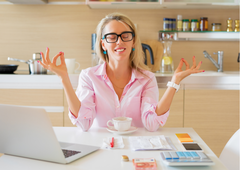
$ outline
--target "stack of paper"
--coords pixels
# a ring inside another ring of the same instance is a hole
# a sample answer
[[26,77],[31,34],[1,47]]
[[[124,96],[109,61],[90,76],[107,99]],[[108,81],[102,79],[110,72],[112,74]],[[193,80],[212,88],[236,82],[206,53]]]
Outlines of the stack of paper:
[[171,150],[172,148],[168,143],[164,135],[159,135],[161,136],[137,136],[129,137],[129,140],[131,148],[136,151],[141,150]]

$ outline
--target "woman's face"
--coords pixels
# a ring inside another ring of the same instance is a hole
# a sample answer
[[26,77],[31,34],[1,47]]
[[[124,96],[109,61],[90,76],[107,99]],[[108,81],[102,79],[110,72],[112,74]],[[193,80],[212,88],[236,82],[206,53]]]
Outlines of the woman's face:
[[[102,47],[105,52],[106,50],[109,57],[109,62],[116,62],[125,61],[129,61],[130,54],[132,51],[133,46],[134,48],[134,41],[133,43],[134,38],[134,36],[132,40],[128,41],[128,38],[132,36],[131,33],[127,33],[122,35],[122,40],[120,36],[119,35],[117,41],[112,43],[108,43],[114,41],[116,35],[112,35],[108,33],[122,34],[124,32],[132,32],[132,31],[128,25],[122,22],[121,22],[114,20],[107,24],[103,30],[103,36],[107,34],[107,39],[105,38],[101,40],[102,44]],[[128,42],[123,42],[126,41]]]

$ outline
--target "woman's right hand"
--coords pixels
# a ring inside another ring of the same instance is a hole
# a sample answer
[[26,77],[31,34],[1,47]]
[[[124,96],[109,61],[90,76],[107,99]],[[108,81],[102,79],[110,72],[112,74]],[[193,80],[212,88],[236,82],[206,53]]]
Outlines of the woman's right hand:
[[[47,46],[46,53],[46,57],[44,57],[44,53],[41,52],[42,60],[43,61],[39,61],[39,64],[46,69],[47,69],[53,72],[58,75],[58,76],[63,77],[67,75],[68,75],[67,70],[67,69],[64,56],[64,52],[60,52],[56,55],[53,57],[53,61],[51,62],[49,58],[49,49]],[[58,57],[60,57],[61,63],[60,65],[56,65],[56,64]]]

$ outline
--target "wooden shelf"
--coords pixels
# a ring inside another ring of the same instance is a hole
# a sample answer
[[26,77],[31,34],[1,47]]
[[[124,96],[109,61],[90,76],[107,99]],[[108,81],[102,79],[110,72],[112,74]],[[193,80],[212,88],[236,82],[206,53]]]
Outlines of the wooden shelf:
[[163,36],[160,34],[164,33],[170,35],[172,35],[172,40],[181,41],[239,41],[240,39],[240,32],[235,32],[217,31],[202,31],[192,32],[188,31],[186,32],[180,31],[182,32],[174,31],[159,31],[159,40],[164,40]]

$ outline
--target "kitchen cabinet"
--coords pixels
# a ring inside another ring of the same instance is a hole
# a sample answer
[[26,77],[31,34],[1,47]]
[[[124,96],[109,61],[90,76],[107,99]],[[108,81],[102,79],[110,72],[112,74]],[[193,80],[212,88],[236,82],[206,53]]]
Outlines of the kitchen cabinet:
[[214,152],[218,156],[220,156],[222,150],[227,142],[234,133],[239,127],[239,90],[224,90],[214,89],[216,90],[210,89],[190,89],[186,88],[184,96],[184,127],[192,127],[201,137]]
[[24,106],[39,108],[45,108],[53,126],[63,126],[63,109],[60,108],[63,108],[63,90],[61,89],[0,89],[0,103],[3,104],[17,105]]
[[239,2],[237,1],[239,0],[203,0],[199,1],[193,0],[162,0],[162,5],[165,7],[169,8],[190,9],[190,8],[192,9],[196,8],[201,9],[212,9],[217,8],[215,9],[226,8],[233,8],[238,9]]
[[[183,89],[179,89],[179,90],[175,95],[173,99],[172,103],[170,107],[170,113],[166,123],[164,126],[165,127],[183,127],[183,113],[184,95],[184,90]],[[160,100],[167,88],[159,88],[159,98]]]
[[117,1],[111,0],[113,1],[102,1],[86,0],[86,4],[91,8],[93,9],[97,8],[104,9],[160,9],[162,8],[167,9],[165,8],[174,9],[224,9],[238,9],[238,5],[239,5],[237,0],[213,0],[207,1],[209,0],[204,0],[200,2],[196,2],[193,0],[159,0],[153,1],[155,0],[149,1],[145,0],[141,1],[134,0],[128,1],[125,0],[121,1],[122,0]]

